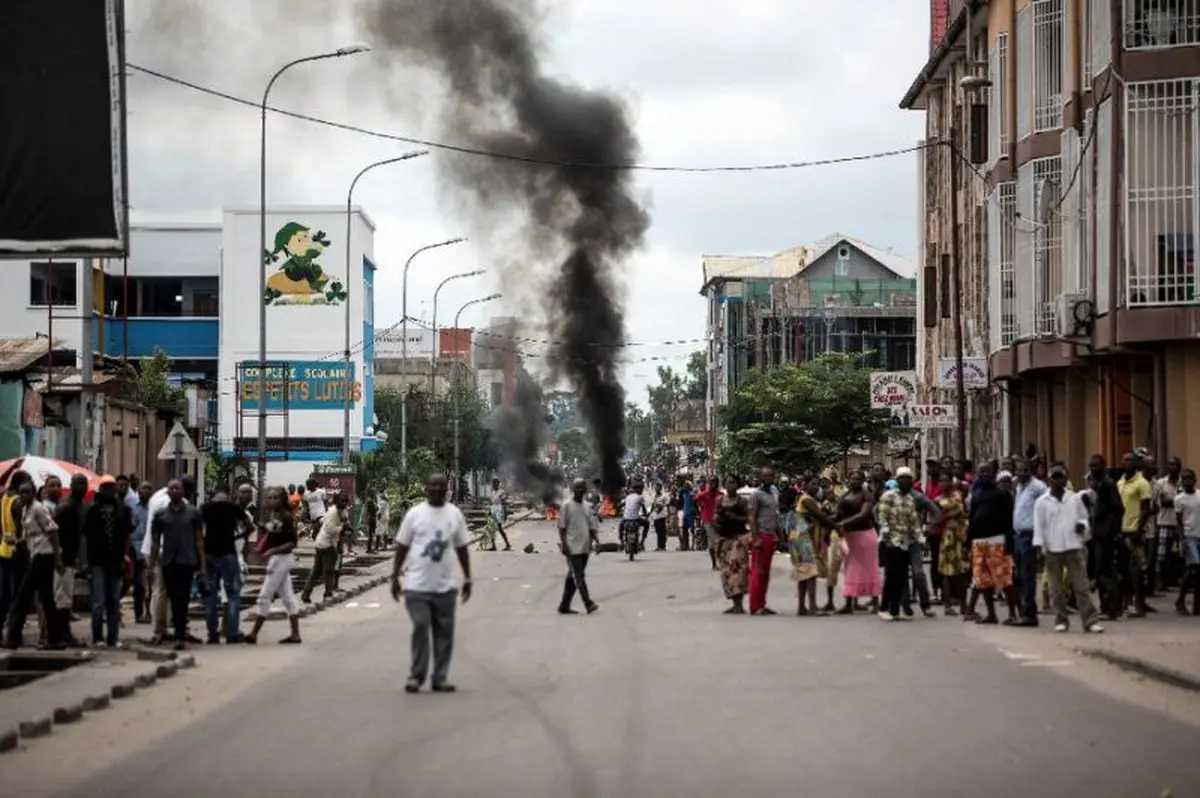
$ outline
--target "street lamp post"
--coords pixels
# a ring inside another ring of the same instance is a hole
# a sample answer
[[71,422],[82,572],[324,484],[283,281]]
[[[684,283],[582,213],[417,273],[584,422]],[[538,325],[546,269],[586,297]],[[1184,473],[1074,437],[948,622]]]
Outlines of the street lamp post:
[[441,290],[448,283],[455,280],[481,275],[486,270],[474,270],[449,276],[441,281],[436,288],[433,295],[432,314],[432,328],[435,339],[430,358],[431,362],[430,383],[429,394],[432,400],[435,390],[435,382],[437,359],[438,328],[437,321],[438,298]]
[[416,257],[426,251],[465,242],[465,238],[460,237],[421,247],[414,251],[405,262],[402,279],[402,317],[401,321],[402,333],[401,353],[402,369],[401,414],[401,463],[402,469],[407,470],[407,399],[408,393],[407,332],[408,323],[407,304],[407,283],[409,268]]
[[[461,385],[459,387],[456,373],[455,385],[453,393],[453,469],[456,489],[461,478],[460,469],[460,401]],[[469,307],[501,298],[501,293],[495,293],[487,296],[471,300],[463,304],[456,313],[454,328],[459,328],[461,314]]]
[[[352,295],[345,300],[344,327],[344,400],[343,417],[344,437],[341,461],[346,464],[350,463],[351,411],[352,402],[351,357],[351,307]],[[361,169],[351,181],[347,194],[346,213],[345,258],[346,279],[348,287],[351,277],[352,198],[357,183],[366,173],[378,167],[408,160],[427,155],[429,150],[418,150],[395,157],[374,162]],[[365,291],[361,293],[365,304],[366,296]],[[364,303],[364,315],[366,310]]]
[[256,486],[260,515],[265,512],[265,475],[267,456],[267,396],[266,391],[267,331],[266,294],[267,282],[265,256],[267,249],[266,195],[267,161],[267,106],[271,90],[279,77],[290,68],[306,63],[352,55],[369,51],[370,47],[365,44],[357,43],[328,52],[296,59],[286,63],[275,72],[267,83],[260,106],[261,127],[260,134],[260,241],[255,261],[259,272],[259,353],[258,376],[259,406],[258,413]]

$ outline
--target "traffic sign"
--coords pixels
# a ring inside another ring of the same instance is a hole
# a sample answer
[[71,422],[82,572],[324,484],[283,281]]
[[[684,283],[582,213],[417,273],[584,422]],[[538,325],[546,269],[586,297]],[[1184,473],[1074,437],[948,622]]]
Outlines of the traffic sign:
[[157,456],[158,460],[189,459],[195,459],[199,458],[199,451],[181,421],[176,421],[159,451]]

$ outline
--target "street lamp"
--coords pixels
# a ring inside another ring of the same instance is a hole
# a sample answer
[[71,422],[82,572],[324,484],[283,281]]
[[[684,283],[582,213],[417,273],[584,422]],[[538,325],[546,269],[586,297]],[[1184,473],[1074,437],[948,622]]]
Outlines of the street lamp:
[[[456,384],[453,393],[453,469],[456,489],[461,478],[460,469],[460,414],[459,395],[462,389]],[[479,304],[500,299],[503,294],[495,293],[487,296],[471,300],[463,304],[456,313],[454,328],[459,328],[461,314],[469,307]],[[457,383],[457,373],[455,382]]]
[[480,269],[452,275],[442,280],[437,286],[433,295],[432,318],[432,327],[435,341],[431,351],[430,394],[431,400],[435,391],[435,383],[438,333],[437,318],[438,297],[442,288],[448,283],[455,280],[484,274],[485,270]]
[[[266,295],[267,281],[265,257],[267,250],[266,193],[267,163],[267,105],[271,90],[279,77],[290,68],[306,63],[368,52],[371,47],[362,43],[356,43],[328,52],[299,58],[286,63],[273,74],[265,88],[260,106],[261,127],[260,134],[260,242],[255,260],[259,273],[259,361],[258,376],[259,404],[258,417],[256,485],[260,516],[265,513],[265,476],[267,456],[267,399],[265,374],[267,355],[267,312]],[[284,388],[286,392],[286,374]]]
[[[346,464],[350,463],[351,411],[352,402],[351,395],[352,384],[351,375],[351,310],[350,303],[353,298],[348,296],[345,301],[344,360],[344,402],[343,415],[344,437],[342,453],[342,462]],[[347,193],[345,250],[346,254],[346,281],[349,286],[351,270],[352,200],[354,190],[359,180],[368,172],[379,167],[428,155],[428,150],[418,150],[395,157],[374,162],[361,169],[352,180]],[[365,304],[366,296],[363,291],[363,300]],[[364,303],[364,315],[366,310]]]
[[402,469],[407,470],[407,401],[408,391],[407,334],[408,319],[407,308],[407,281],[409,268],[416,257],[426,251],[465,242],[466,238],[460,237],[421,247],[414,251],[405,262],[402,280],[402,341],[401,345],[402,377],[401,406],[401,463]]

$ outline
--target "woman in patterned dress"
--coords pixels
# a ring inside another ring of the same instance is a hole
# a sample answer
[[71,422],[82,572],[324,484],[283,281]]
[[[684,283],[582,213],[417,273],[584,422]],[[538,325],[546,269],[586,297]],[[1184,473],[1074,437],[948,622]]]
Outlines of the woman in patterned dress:
[[722,587],[726,598],[733,602],[724,614],[745,614],[743,602],[748,585],[750,542],[750,534],[747,529],[750,515],[745,500],[738,494],[739,480],[732,474],[725,478],[723,496],[718,500],[716,510],[717,533],[719,537],[717,553]]
[[820,571],[822,542],[827,538],[835,523],[834,519],[824,510],[818,497],[821,491],[821,478],[813,475],[804,487],[804,492],[798,501],[791,528],[787,530],[789,552],[792,563],[792,579],[798,584],[798,616],[823,615],[828,613],[817,609],[816,598],[817,581]]
[[940,478],[940,495],[937,501],[944,527],[942,538],[938,570],[943,579],[943,598],[946,616],[955,616],[965,609],[966,591],[970,570],[970,562],[967,556],[967,524],[964,498],[959,486],[949,472],[943,472]]

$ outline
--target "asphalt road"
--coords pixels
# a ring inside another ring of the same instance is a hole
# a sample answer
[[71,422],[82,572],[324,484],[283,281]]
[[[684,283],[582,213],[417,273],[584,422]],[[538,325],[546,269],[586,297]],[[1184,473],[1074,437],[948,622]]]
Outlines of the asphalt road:
[[[1093,690],[1051,661],[1040,667],[1006,654],[954,618],[884,625],[870,615],[855,618],[725,617],[717,580],[703,554],[668,552],[631,563],[616,555],[599,555],[589,569],[598,615],[563,617],[554,613],[564,569],[558,556],[514,553],[474,555],[479,572],[475,599],[461,611],[452,679],[460,687],[456,695],[405,695],[408,622],[402,609],[372,593],[344,613],[344,626],[305,647],[299,656],[228,704],[168,733],[65,794],[75,798],[126,795],[198,798],[214,796],[412,796],[416,798],[667,798],[671,796],[962,796],[966,798],[1079,795],[1120,798],[1200,795],[1200,734],[1194,726]],[[778,569],[771,595],[777,610],[793,610],[793,586]],[[547,553],[548,526],[528,526],[520,544],[533,540]]]

